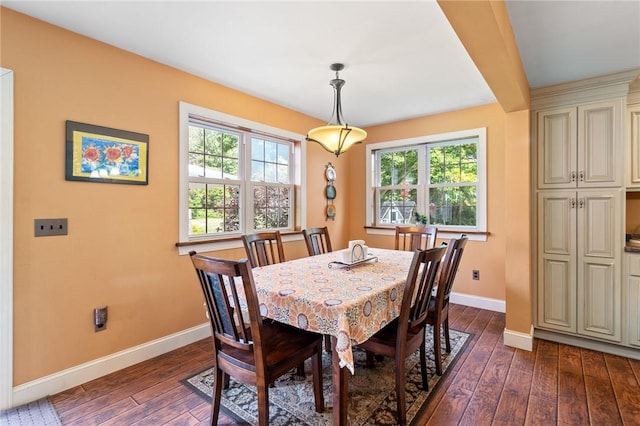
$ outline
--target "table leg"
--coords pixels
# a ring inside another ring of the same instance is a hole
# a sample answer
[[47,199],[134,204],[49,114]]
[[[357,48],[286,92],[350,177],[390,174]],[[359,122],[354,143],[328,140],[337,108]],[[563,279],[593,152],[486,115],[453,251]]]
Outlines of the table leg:
[[337,425],[344,426],[348,425],[348,379],[349,372],[348,368],[340,368],[340,360],[336,351],[337,345],[337,339],[335,336],[331,336],[332,344],[332,373],[333,395],[333,408],[332,419],[333,425]]

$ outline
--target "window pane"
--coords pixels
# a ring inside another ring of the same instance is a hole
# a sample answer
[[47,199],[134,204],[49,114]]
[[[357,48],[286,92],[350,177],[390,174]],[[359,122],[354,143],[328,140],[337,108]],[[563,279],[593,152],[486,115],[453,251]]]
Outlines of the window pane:
[[264,149],[265,153],[264,155],[265,161],[269,162],[273,162],[275,163],[277,159],[277,144],[273,142],[269,141],[265,141],[264,144]]
[[380,154],[380,162],[381,166],[380,179],[380,186],[408,184],[412,185],[418,183],[418,154],[417,150],[407,150],[409,151],[390,152]]
[[289,183],[289,166],[280,164],[278,165],[277,166],[277,182],[280,183]]
[[430,188],[429,193],[430,208],[429,206],[430,222],[437,225],[476,226],[476,215],[477,195],[475,186],[467,186],[465,187]]
[[272,163],[264,163],[264,181],[267,182],[273,183],[277,182],[277,173],[276,164]]
[[380,200],[378,222],[384,224],[408,224],[413,223],[416,210],[417,189],[394,189],[392,190],[380,190],[378,199]]
[[283,228],[289,226],[290,204],[290,193],[289,188],[265,186],[254,186],[254,229],[261,229]]
[[196,235],[217,233],[235,231],[239,231],[239,209],[238,211],[240,189],[239,185],[223,185],[195,183],[191,182],[189,186],[190,235]]
[[264,161],[264,140],[259,139],[255,138],[252,138],[251,155],[251,159],[254,160]]
[[264,182],[264,163],[260,161],[251,161],[251,180],[255,182]]
[[200,154],[193,153],[189,153],[189,159],[188,176],[204,176],[204,155]]
[[289,165],[290,150],[288,144],[278,144],[277,151],[278,149],[278,155],[277,160],[278,164]]

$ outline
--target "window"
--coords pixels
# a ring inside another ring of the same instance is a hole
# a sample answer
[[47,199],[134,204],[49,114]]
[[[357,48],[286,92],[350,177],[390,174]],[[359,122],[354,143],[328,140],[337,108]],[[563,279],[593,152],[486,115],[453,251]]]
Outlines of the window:
[[486,174],[485,170],[486,156],[486,128],[369,145],[366,150],[371,159],[368,163],[370,180],[367,185],[371,190],[367,197],[368,213],[367,222],[375,226],[409,224],[421,222],[456,231],[486,231]]
[[181,102],[180,109],[181,143],[180,170],[181,176],[180,199],[180,241],[185,242],[236,237],[242,234],[265,230],[293,230],[296,226],[295,219],[300,216],[294,211],[297,204],[294,198],[301,185],[300,173],[302,136],[195,106]]

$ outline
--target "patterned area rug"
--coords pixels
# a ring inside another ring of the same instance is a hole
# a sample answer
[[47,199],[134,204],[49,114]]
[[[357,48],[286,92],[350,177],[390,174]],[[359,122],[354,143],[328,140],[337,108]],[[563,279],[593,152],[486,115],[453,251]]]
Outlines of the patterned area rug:
[[[349,418],[352,426],[397,425],[394,373],[394,361],[387,358],[375,364],[374,368],[365,368],[365,352],[356,350],[354,354],[356,364],[356,374],[349,377]],[[293,371],[277,380],[274,387],[269,388],[269,425],[305,425],[312,426],[331,425],[332,386],[331,375],[331,355],[324,353],[323,358],[323,376],[325,407],[325,413],[315,413],[314,404],[310,360],[306,363],[306,378],[295,376]],[[407,382],[406,387],[408,424],[413,420],[427,401],[431,393],[438,383],[447,373],[469,340],[470,334],[450,329],[452,350],[450,354],[443,353],[443,376],[436,376],[433,355],[433,344],[428,331],[426,343],[428,362],[429,391],[422,391],[418,351],[407,358]],[[239,424],[257,424],[257,407],[254,387],[241,384],[232,379],[229,389],[223,390],[221,411],[237,420]],[[213,369],[210,368],[184,381],[185,385],[211,402]]]
[[0,411],[0,425],[5,426],[61,426],[62,424],[53,406],[48,399],[45,398],[17,407],[4,411]]

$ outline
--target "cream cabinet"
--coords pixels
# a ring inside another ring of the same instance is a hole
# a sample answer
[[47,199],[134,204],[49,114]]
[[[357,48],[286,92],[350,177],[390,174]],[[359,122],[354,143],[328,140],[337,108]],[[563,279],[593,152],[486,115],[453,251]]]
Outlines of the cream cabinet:
[[627,186],[633,188],[640,188],[640,104],[629,105],[627,109],[626,120],[626,127],[628,135],[627,152],[627,156],[629,160],[629,164],[627,166],[628,173]]
[[621,271],[622,223],[620,214],[623,196],[621,189],[587,189],[583,190],[546,190],[538,192],[538,244],[537,327],[617,342],[621,342]]
[[626,258],[627,270],[627,292],[626,296],[627,328],[627,339],[630,346],[640,347],[640,254],[627,254]]
[[547,189],[556,188],[578,188],[623,186],[623,172],[622,114],[624,105],[621,97],[587,104],[546,109],[537,111],[535,119],[538,156],[538,187]]

